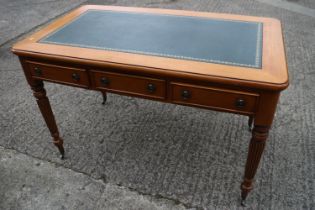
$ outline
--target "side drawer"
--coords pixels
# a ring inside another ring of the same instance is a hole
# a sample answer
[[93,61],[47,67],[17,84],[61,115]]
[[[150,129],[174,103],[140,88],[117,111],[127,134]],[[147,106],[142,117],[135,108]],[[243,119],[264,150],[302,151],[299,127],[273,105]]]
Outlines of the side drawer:
[[93,76],[95,85],[97,89],[102,89],[107,90],[113,92],[125,94],[145,97],[159,99],[165,99],[166,91],[166,84],[165,80],[146,77],[123,74],[99,71],[92,71]]
[[89,87],[89,80],[88,76],[87,71],[83,69],[66,67],[49,64],[46,64],[34,62],[29,62],[30,61],[27,62],[30,68],[32,76],[39,79],[55,82],[72,85],[82,87]]
[[255,112],[256,106],[258,99],[259,95],[255,93],[245,92],[233,90],[224,89],[208,87],[192,85],[188,84],[178,83],[171,82],[172,102],[179,104],[188,105],[192,105],[200,107],[227,111],[240,113],[247,114],[251,114]]

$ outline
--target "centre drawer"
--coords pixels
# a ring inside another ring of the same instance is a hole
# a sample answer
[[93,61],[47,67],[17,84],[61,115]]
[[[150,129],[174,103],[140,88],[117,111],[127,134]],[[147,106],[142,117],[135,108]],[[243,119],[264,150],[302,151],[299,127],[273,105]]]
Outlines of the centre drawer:
[[97,89],[102,89],[123,94],[130,95],[141,96],[146,98],[165,99],[166,91],[166,84],[165,80],[139,76],[108,72],[96,71],[92,71],[93,76],[95,85]]
[[64,84],[77,86],[86,88],[89,87],[89,79],[86,70],[77,68],[67,67],[49,64],[46,64],[34,62],[31,62],[27,61],[28,65],[29,65],[32,76],[32,77],[48,81],[61,83]]
[[179,104],[187,105],[191,105],[199,107],[225,111],[247,114],[251,114],[255,112],[256,107],[258,100],[259,95],[255,93],[245,92],[241,91],[209,87],[193,85],[189,84],[177,83],[172,82],[171,85],[172,98],[172,102]]

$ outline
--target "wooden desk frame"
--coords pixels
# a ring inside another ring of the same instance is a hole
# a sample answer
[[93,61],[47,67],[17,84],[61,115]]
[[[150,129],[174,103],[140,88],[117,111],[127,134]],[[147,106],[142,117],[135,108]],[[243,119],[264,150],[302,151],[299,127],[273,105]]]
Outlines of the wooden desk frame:
[[[58,83],[102,92],[106,101],[106,92],[109,92],[171,103],[204,108],[214,110],[234,113],[249,116],[249,127],[254,123],[245,170],[244,180],[241,185],[243,202],[253,187],[253,182],[265,145],[270,127],[272,123],[281,91],[288,86],[288,77],[280,22],[274,19],[224,14],[206,13],[185,11],[139,8],[99,6],[87,5],[77,9],[60,18],[48,26],[16,44],[11,50],[18,55],[27,80],[32,89],[40,110],[53,138],[53,142],[59,150],[63,159],[64,155],[63,141],[60,136],[50,104],[45,91],[43,81]],[[244,67],[207,63],[152,56],[65,46],[39,43],[40,39],[73,19],[88,9],[95,9],[169,14],[229,19],[261,22],[264,24],[263,31],[263,47],[262,70],[255,70]],[[132,80],[134,86],[129,85]]]

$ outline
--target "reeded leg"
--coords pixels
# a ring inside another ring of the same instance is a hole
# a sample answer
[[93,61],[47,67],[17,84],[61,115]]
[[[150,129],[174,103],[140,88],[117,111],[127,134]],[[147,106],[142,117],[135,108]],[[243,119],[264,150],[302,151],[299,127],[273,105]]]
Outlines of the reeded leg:
[[253,185],[254,177],[256,173],[262,154],[264,149],[266,140],[268,136],[269,127],[255,125],[252,132],[252,137],[250,142],[245,171],[244,179],[241,185],[241,191],[242,205],[246,205],[244,203],[247,196],[249,192],[253,189]]
[[103,100],[102,104],[104,105],[106,103],[107,97],[107,93],[106,92],[102,92]]
[[248,123],[249,131],[251,131],[253,123],[254,117],[253,116],[249,116]]
[[33,95],[36,97],[38,106],[39,106],[40,110],[48,128],[49,128],[51,135],[53,138],[53,142],[54,144],[58,149],[61,155],[61,159],[64,159],[64,154],[65,154],[63,146],[63,141],[61,137],[60,138],[59,133],[51,107],[48,98],[47,98],[45,89],[42,81],[36,81],[31,87],[33,91]]

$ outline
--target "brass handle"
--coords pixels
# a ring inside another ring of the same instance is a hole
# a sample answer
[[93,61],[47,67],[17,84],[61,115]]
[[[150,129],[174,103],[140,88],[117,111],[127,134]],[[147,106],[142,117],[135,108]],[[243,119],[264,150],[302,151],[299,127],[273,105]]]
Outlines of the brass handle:
[[183,90],[181,93],[181,95],[182,99],[186,100],[190,98],[191,96],[191,94],[189,90]]
[[244,108],[246,105],[246,101],[243,99],[237,99],[235,103],[235,106],[238,108]]
[[35,67],[34,70],[36,76],[41,76],[42,75],[42,71],[39,67]]
[[148,83],[147,90],[151,93],[152,93],[156,91],[156,86],[155,85],[150,83],[149,85]]
[[108,78],[104,77],[103,76],[100,80],[101,84],[105,86],[109,84],[110,82]]
[[76,81],[79,81],[80,79],[80,75],[77,73],[73,73],[72,75],[72,79]]

